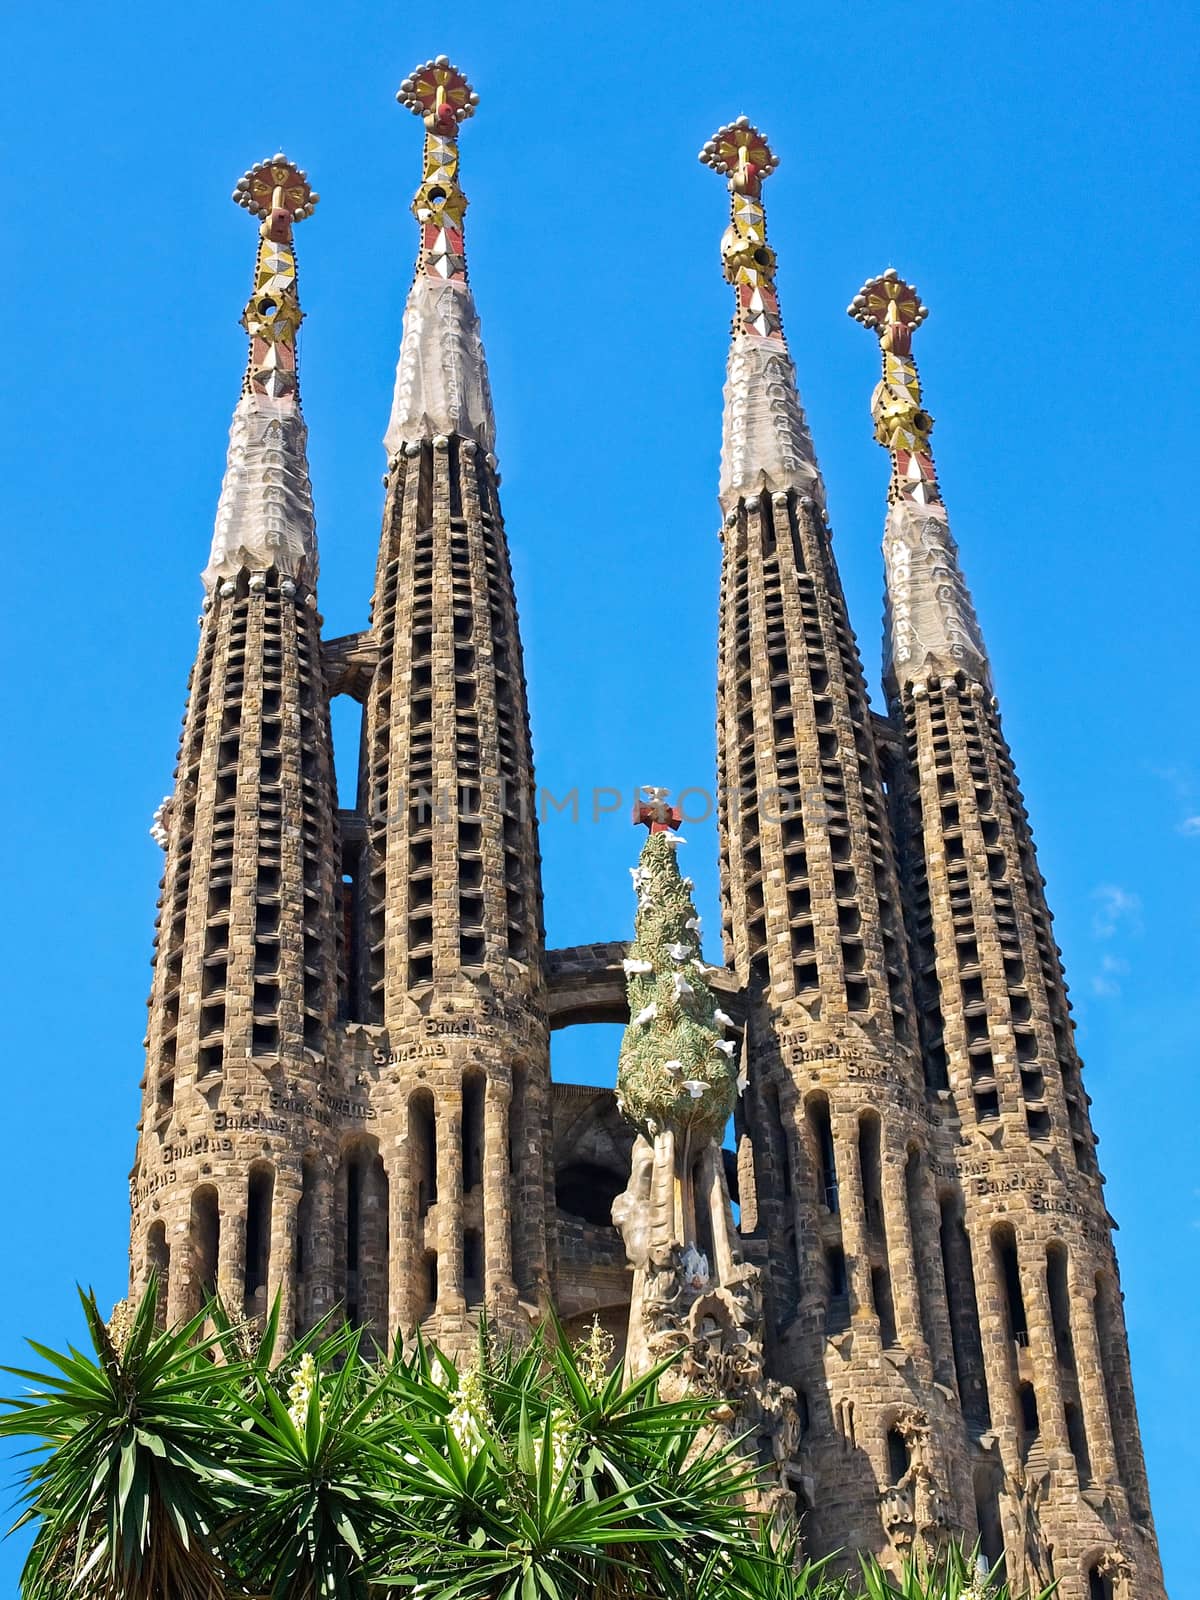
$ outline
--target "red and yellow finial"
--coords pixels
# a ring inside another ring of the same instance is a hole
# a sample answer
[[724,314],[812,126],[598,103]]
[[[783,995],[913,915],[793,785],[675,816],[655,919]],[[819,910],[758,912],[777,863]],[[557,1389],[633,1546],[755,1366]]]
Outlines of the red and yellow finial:
[[764,135],[744,116],[718,130],[701,150],[699,160],[727,178],[731,196],[731,223],[722,240],[722,257],[726,278],[735,286],[738,308],[735,330],[782,342],[781,320],[774,284],[776,257],[766,238],[765,212],[761,198],[762,183],[779,165]]
[[929,314],[917,290],[890,268],[864,285],[847,309],[850,316],[878,334],[883,358],[883,377],[871,400],[877,441],[888,449],[893,459],[892,499],[904,498],[929,503],[940,499],[929,441],[934,421],[922,405],[920,380],[912,353],[912,334]]
[[397,100],[422,119],[426,130],[422,184],[413,200],[413,211],[422,229],[422,249],[418,269],[443,280],[465,280],[466,270],[463,237],[464,218],[468,202],[458,183],[458,125],[474,114],[479,98],[462,72],[443,55],[425,63],[404,80],[397,94]]
[[241,319],[252,346],[242,392],[276,399],[297,394],[296,334],[303,317],[297,295],[296,265],[292,239],[292,224],[311,215],[320,197],[311,190],[306,173],[280,153],[249,170],[239,181],[231,198],[255,216],[262,218],[253,291]]

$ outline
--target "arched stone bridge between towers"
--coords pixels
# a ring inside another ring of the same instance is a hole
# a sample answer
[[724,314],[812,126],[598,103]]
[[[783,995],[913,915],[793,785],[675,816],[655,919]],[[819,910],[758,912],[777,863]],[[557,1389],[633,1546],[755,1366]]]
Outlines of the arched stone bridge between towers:
[[[547,950],[545,960],[548,1014],[551,1030],[579,1024],[628,1021],[629,1015],[626,992],[626,980],[622,964],[630,947],[624,940]],[[740,1028],[744,1021],[744,1005],[741,991],[734,974],[723,969],[709,969],[708,982],[721,998],[722,1006]]]

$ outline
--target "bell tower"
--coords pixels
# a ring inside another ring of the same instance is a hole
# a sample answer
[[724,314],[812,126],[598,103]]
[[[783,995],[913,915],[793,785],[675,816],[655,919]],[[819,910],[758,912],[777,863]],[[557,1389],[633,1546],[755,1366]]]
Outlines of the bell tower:
[[[192,1314],[214,1290],[235,1313],[260,1314],[277,1291],[283,1299],[282,1334],[333,1305],[333,1283],[311,1254],[297,1265],[296,1239],[307,1204],[331,1160],[328,1131],[316,1110],[328,1079],[336,1001],[335,812],[328,711],[316,602],[317,550],[295,342],[301,319],[292,228],[317,202],[304,173],[279,154],[240,179],[233,198],[260,221],[254,286],[242,320],[250,341],[248,367],[234,417],[205,586],[198,655],[191,677],[173,791],[154,824],[166,857],[159,904],[141,1123],[133,1173],[131,1267],[135,1286],[156,1270],[173,1320]],[[303,1108],[295,1119],[279,1114],[285,1101]]]
[[466,1314],[486,1301],[499,1326],[514,1329],[540,1309],[548,1286],[543,1156],[549,1089],[548,1033],[542,985],[542,900],[524,671],[508,551],[499,502],[494,418],[478,317],[468,279],[464,238],[465,196],[459,182],[459,135],[478,98],[461,72],[442,56],[413,71],[397,98],[424,126],[423,171],[413,205],[419,233],[417,266],[406,305],[387,446],[386,498],[369,633],[375,664],[366,702],[360,792],[366,827],[363,957],[355,978],[364,1021],[382,1030],[374,1047],[385,1063],[374,1098],[391,1191],[390,1327],[424,1321],[443,1344],[471,1338]]
[[894,851],[877,751],[877,735],[833,551],[824,490],[782,325],[762,192],[778,161],[760,131],[741,117],[706,143],[700,159],[727,179],[732,211],[721,254],[736,305],[726,379],[720,498],[724,515],[718,674],[718,768],[725,954],[744,988],[748,1085],[738,1126],[742,1226],[749,1258],[767,1266],[768,1371],[795,1389],[806,1424],[795,1487],[813,1549],[880,1548],[881,1532],[897,1554],[920,1540],[975,1532],[937,1230],[933,1172],[939,1109],[927,1096],[919,1050]]
[[1059,1576],[1068,1597],[1095,1550],[1097,1572],[1132,1596],[1161,1596],[1162,1581],[1133,1396],[1117,1266],[1061,962],[1013,760],[1003,734],[983,638],[961,569],[931,454],[932,418],[924,408],[912,339],[928,313],[917,290],[891,269],[864,285],[848,312],[878,336],[884,369],[870,405],[877,439],[892,459],[884,542],[887,602],[885,677],[891,715],[904,731],[893,788],[925,1071],[948,1112],[946,1154],[939,1198],[958,1380],[967,1426],[981,1530],[995,1553],[1005,1544],[1010,1572],[1033,1585]]

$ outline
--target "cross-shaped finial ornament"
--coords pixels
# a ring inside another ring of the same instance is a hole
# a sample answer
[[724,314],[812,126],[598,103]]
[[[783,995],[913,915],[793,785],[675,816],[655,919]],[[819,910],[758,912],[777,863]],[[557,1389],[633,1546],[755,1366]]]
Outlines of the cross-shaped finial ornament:
[[778,165],[778,158],[772,152],[765,136],[744,115],[720,129],[706,142],[699,154],[700,161],[729,179],[730,187],[735,193],[758,195],[762,180],[771,175]]
[[263,161],[247,171],[239,180],[232,195],[234,202],[248,210],[253,215],[264,219],[264,235],[274,238],[286,238],[290,225],[311,215],[320,198],[311,188],[305,171],[299,168],[281,152]]
[[320,199],[309,184],[307,175],[281,152],[250,169],[239,179],[231,198],[261,220],[254,286],[241,321],[250,337],[250,352],[243,392],[295,402],[298,392],[296,336],[303,317],[297,294],[295,253],[292,237],[292,225],[310,215]]
[[892,499],[909,499],[926,505],[940,498],[929,441],[934,421],[922,404],[921,386],[912,350],[912,334],[929,313],[916,288],[901,278],[893,267],[866,283],[848,307],[849,316],[878,333],[883,362],[883,378],[871,399],[877,439],[893,456]]
[[645,825],[651,834],[672,832],[678,828],[682,821],[681,808],[667,805],[670,789],[646,785],[642,785],[635,800],[632,818],[633,825]]
[[424,120],[428,131],[453,137],[459,124],[474,114],[479,98],[462,72],[443,54],[415,69],[402,83],[396,97],[398,101]]
[[928,317],[928,309],[922,301],[916,288],[900,277],[894,268],[888,268],[883,274],[867,282],[855,297],[847,309],[849,315],[867,327],[878,332],[884,348],[898,354],[907,354],[911,347],[911,334]]
[[782,341],[781,319],[773,282],[776,264],[776,256],[766,239],[766,218],[761,193],[762,182],[779,164],[762,132],[743,116],[718,130],[700,151],[699,160],[727,178],[731,197],[731,221],[722,241],[721,252],[726,278],[735,288],[738,309],[734,331]]

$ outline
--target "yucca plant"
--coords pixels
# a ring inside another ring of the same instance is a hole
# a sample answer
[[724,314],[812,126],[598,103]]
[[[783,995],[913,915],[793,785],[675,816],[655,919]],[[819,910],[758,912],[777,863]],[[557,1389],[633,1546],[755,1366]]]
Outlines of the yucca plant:
[[229,1563],[249,1593],[279,1600],[365,1600],[371,1592],[371,1578],[402,1529],[393,1454],[387,1447],[396,1430],[390,1404],[391,1372],[363,1357],[361,1331],[344,1327],[302,1341],[275,1370],[257,1366],[253,1382],[234,1395],[238,1424],[230,1431],[229,1450],[240,1492],[231,1498],[232,1514],[218,1531]]
[[[906,1558],[899,1574],[889,1574],[873,1555],[860,1558],[866,1600],[1017,1600],[1001,1571],[985,1572],[979,1558],[979,1547],[969,1552],[956,1544],[948,1544],[928,1553],[919,1550]],[[1020,1600],[1051,1600],[1058,1585],[1052,1584],[1034,1594],[1026,1593]]]
[[405,1588],[421,1600],[864,1600],[1013,1600],[1006,1585],[979,1577],[973,1556],[950,1547],[891,1576],[872,1558],[863,1561],[861,1582],[797,1560],[795,1539],[773,1540],[745,1508],[756,1472],[731,1446],[716,1444],[703,1398],[664,1402],[657,1386],[669,1363],[626,1386],[599,1331],[574,1350],[556,1325],[523,1347],[495,1343],[484,1325],[475,1357],[460,1367],[420,1337],[381,1360],[364,1350],[360,1334],[329,1319],[277,1358],[278,1306],[262,1328],[231,1322],[217,1302],[177,1330],[159,1331],[154,1283],[136,1306],[104,1322],[90,1293],[80,1295],[92,1349],[61,1354],[34,1344],[47,1370],[8,1369],[31,1387],[0,1418],[0,1437],[32,1440],[21,1521],[38,1529],[20,1581],[22,1600],[379,1600]]
[[569,1600],[573,1596],[623,1597],[695,1595],[695,1574],[716,1548],[732,1548],[746,1536],[738,1495],[748,1476],[727,1450],[703,1449],[705,1409],[701,1402],[667,1403],[657,1397],[658,1371],[625,1387],[618,1372],[608,1377],[582,1363],[561,1337],[524,1348],[492,1351],[485,1337],[475,1362],[461,1374],[441,1355],[419,1343],[411,1361],[399,1364],[393,1374],[402,1439],[393,1445],[410,1541],[397,1554],[388,1581],[454,1600]]
[[222,1335],[206,1331],[207,1313],[165,1333],[156,1326],[158,1288],[152,1280],[136,1309],[107,1326],[91,1293],[79,1292],[92,1350],[59,1353],[30,1341],[46,1370],[5,1369],[33,1387],[0,1418],[0,1437],[33,1439],[34,1462],[24,1477],[26,1508],[17,1525],[37,1523],[37,1532],[20,1580],[23,1600],[59,1600],[68,1594],[104,1600],[225,1600],[224,1564],[214,1532],[226,1516],[229,1494],[239,1487],[219,1444],[229,1395],[241,1380],[239,1368],[212,1360]]

